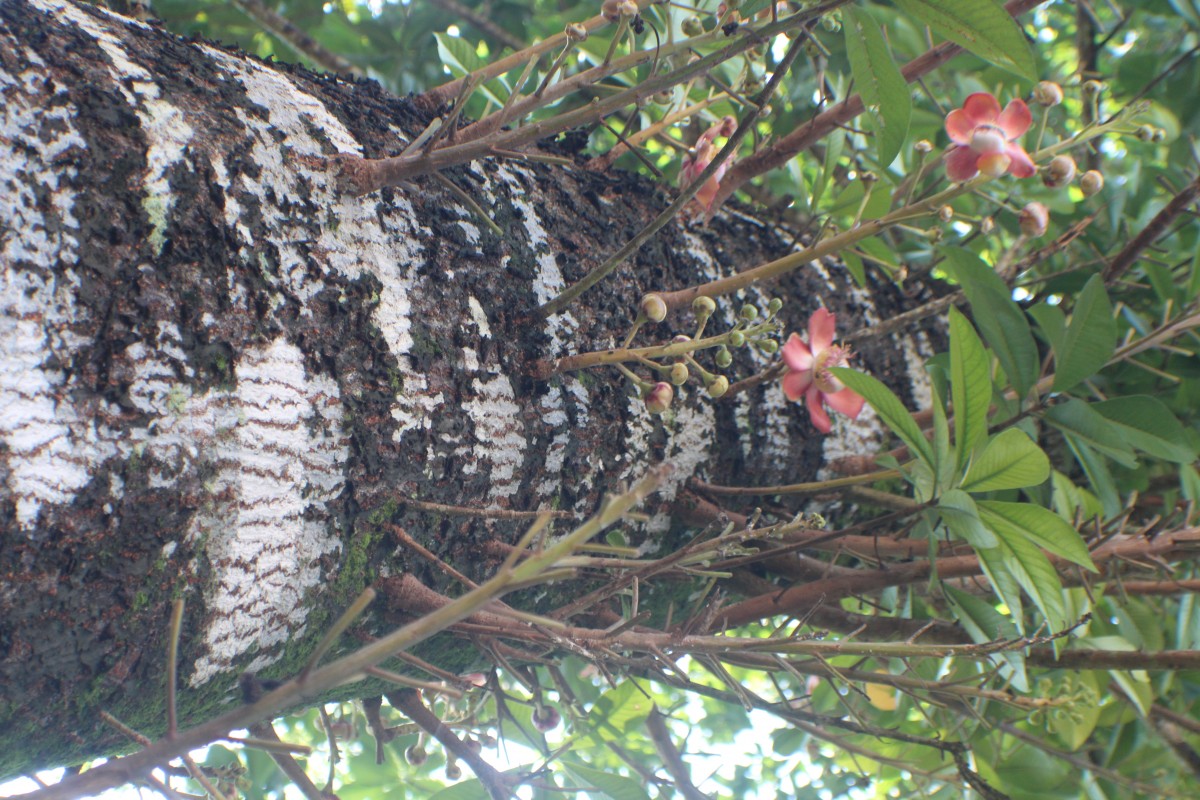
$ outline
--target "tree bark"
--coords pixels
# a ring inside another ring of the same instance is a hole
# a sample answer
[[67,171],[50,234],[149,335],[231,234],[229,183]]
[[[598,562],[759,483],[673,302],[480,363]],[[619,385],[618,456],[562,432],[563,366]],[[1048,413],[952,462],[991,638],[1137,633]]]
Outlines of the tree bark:
[[[394,156],[430,119],[378,87],[262,61],[66,0],[11,0],[0,4],[0,703],[0,776],[99,755],[124,745],[96,716],[103,709],[149,736],[163,731],[165,629],[173,597],[187,598],[181,654],[180,724],[195,723],[235,697],[238,674],[292,675],[338,610],[379,575],[411,574],[437,589],[453,588],[423,557],[389,538],[387,524],[400,524],[423,546],[476,580],[489,574],[481,542],[516,540],[526,522],[420,511],[411,500],[474,508],[592,512],[603,497],[665,460],[676,468],[645,524],[626,533],[649,551],[672,547],[671,500],[686,479],[759,484],[812,480],[830,459],[875,451],[882,430],[870,415],[821,438],[772,384],[713,402],[696,383],[679,390],[673,413],[652,418],[611,368],[541,379],[547,362],[620,341],[645,290],[679,288],[757,265],[795,248],[795,234],[730,208],[705,227],[688,219],[669,226],[616,275],[563,314],[541,321],[533,311],[612,252],[669,201],[662,188],[634,176],[507,161],[478,162],[446,173],[504,232],[496,236],[456,197],[428,178],[361,198],[341,195],[322,159],[339,154]],[[837,312],[841,331],[875,323],[919,302],[884,284],[862,291],[831,261],[721,305],[711,326],[732,324],[741,303],[784,297],[784,319],[797,330],[820,303]],[[939,346],[938,334],[917,333],[864,344],[856,363],[889,383],[911,407],[923,404],[920,361]],[[730,381],[760,371],[774,360],[749,348],[736,353]],[[449,670],[478,658],[466,647],[431,648],[430,657]],[[656,342],[690,329],[690,314],[678,314],[650,331]],[[545,607],[582,590],[565,585],[536,601]],[[559,155],[576,155],[569,141],[542,143]]]

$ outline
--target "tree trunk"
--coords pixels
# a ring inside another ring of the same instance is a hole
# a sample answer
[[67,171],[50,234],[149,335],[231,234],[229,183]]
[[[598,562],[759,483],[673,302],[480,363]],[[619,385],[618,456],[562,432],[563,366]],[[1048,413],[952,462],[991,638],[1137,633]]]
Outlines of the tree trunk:
[[[499,236],[432,178],[364,197],[340,195],[323,157],[395,155],[429,122],[408,100],[389,96],[371,81],[350,82],[258,60],[69,1],[0,2],[0,526],[0,776],[76,760],[124,745],[96,716],[103,709],[149,735],[161,732],[166,624],[172,598],[187,598],[181,657],[181,724],[203,719],[233,696],[242,670],[290,675],[339,609],[378,576],[408,574],[454,592],[431,564],[389,536],[390,522],[475,579],[489,574],[481,543],[517,538],[529,521],[431,512],[425,502],[481,509],[593,511],[602,497],[666,460],[676,468],[645,524],[627,534],[649,550],[671,547],[671,504],[688,478],[755,484],[812,479],[831,458],[874,452],[881,430],[869,415],[822,438],[772,383],[713,402],[694,381],[679,391],[673,412],[651,418],[615,369],[542,377],[556,357],[610,346],[624,336],[643,290],[678,288],[750,267],[795,249],[794,234],[736,211],[725,211],[706,227],[687,219],[666,228],[619,272],[563,314],[542,321],[534,310],[615,250],[668,202],[667,191],[634,176],[509,161],[478,162],[446,173],[503,231]],[[837,312],[842,331],[879,321],[913,303],[889,285],[863,292],[833,263],[816,264],[768,290],[787,301],[782,317],[797,330],[820,303]],[[933,351],[924,333],[868,343],[855,363],[890,383],[910,405],[920,404],[920,359]],[[731,381],[760,371],[775,359],[747,348],[735,352]],[[742,301],[765,305],[765,291],[722,301],[710,326],[729,327]],[[429,652],[449,669],[465,668],[476,655],[459,645]],[[690,312],[648,330],[654,342],[691,330]],[[573,157],[573,140],[543,146]]]

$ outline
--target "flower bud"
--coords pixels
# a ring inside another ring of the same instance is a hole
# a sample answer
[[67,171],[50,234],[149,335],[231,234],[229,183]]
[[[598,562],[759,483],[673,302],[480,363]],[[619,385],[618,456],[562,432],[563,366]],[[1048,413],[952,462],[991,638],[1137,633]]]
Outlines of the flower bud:
[[914,145],[914,150],[918,153],[923,154],[927,154],[932,151],[933,147],[932,143],[926,139],[920,139]]
[[639,12],[637,5],[631,0],[622,0],[618,4],[617,9],[619,14],[624,17],[631,18],[637,16]]
[[672,338],[672,343],[677,344],[684,343],[692,341],[692,338],[690,336],[683,334],[678,334]]
[[980,220],[978,228],[980,233],[984,235],[990,234],[994,228],[994,220],[990,215]]
[[421,766],[428,760],[428,753],[423,747],[419,745],[413,745],[407,748],[404,753],[406,761],[413,766]]
[[715,301],[711,297],[703,296],[697,296],[692,303],[692,311],[699,317],[707,317],[712,315],[716,309]]
[[669,409],[673,398],[673,388],[671,384],[666,382],[658,382],[645,394],[644,403],[647,410],[650,414],[657,415],[661,414]]
[[608,22],[616,22],[620,17],[619,7],[622,0],[604,0],[601,9],[601,14]]
[[1077,169],[1075,160],[1070,155],[1058,155],[1051,160],[1043,176],[1043,184],[1050,188],[1056,188],[1064,186],[1071,182],[1075,177]]
[[588,29],[583,25],[579,23],[572,23],[565,26],[564,32],[568,40],[576,43],[585,41],[589,35]]
[[669,373],[669,379],[670,383],[676,386],[681,386],[688,380],[690,373],[686,364],[682,363],[677,363],[671,366]]
[[446,763],[445,771],[445,775],[448,780],[455,781],[459,780],[462,776],[462,769],[457,763],[453,762]]
[[537,731],[546,732],[558,726],[561,721],[561,716],[557,710],[552,706],[542,706],[540,705],[535,707],[532,717],[532,722]]
[[842,27],[842,23],[841,16],[835,11],[827,13],[821,17],[821,25],[827,32],[836,33],[840,31]]
[[1161,128],[1155,128],[1152,136],[1151,141],[1155,143],[1161,143],[1165,141],[1166,137],[1166,133],[1165,129]]
[[1102,82],[1094,80],[1087,80],[1082,86],[1083,95],[1088,98],[1095,97],[1099,95],[1104,90],[1105,86]]
[[1136,134],[1138,139],[1144,142],[1150,142],[1154,139],[1155,129],[1151,125],[1142,125],[1138,127]]
[[725,137],[729,137],[736,133],[738,127],[737,120],[733,115],[724,115],[717,126],[717,135]]
[[759,313],[758,308],[751,304],[747,304],[742,306],[739,313],[740,317],[745,320],[751,321],[757,318]]
[[683,21],[681,25],[681,29],[684,34],[689,37],[699,36],[704,33],[703,24],[696,16],[690,16]]
[[729,344],[735,347],[740,347],[744,345],[746,340],[745,335],[741,330],[736,330],[729,333]]
[[707,386],[707,391],[710,397],[714,399],[719,398],[725,394],[729,388],[729,380],[724,376],[718,374]]
[[943,205],[938,211],[938,218],[943,222],[948,222],[952,220],[954,216],[954,211],[952,207],[948,205]]
[[728,349],[724,346],[721,346],[717,351],[714,357],[714,361],[718,367],[723,369],[730,366],[732,362],[732,356]]
[[872,171],[865,171],[860,174],[860,180],[865,183],[872,184],[878,180],[877,174]]
[[1019,214],[1019,225],[1023,235],[1033,239],[1044,235],[1047,229],[1049,212],[1047,207],[1039,202],[1029,202]]
[[1060,104],[1063,100],[1063,92],[1061,87],[1058,83],[1050,81],[1041,81],[1035,86],[1032,94],[1032,98],[1035,103],[1047,107],[1051,107]]
[[783,308],[783,301],[779,298],[771,298],[768,303],[767,307],[769,313],[773,315],[778,313]]
[[1080,188],[1085,196],[1090,196],[1094,195],[1102,190],[1104,186],[1104,176],[1100,171],[1094,170],[1088,170],[1080,179]]
[[658,294],[647,294],[641,300],[639,306],[639,310],[644,317],[649,320],[656,323],[663,321],[667,314],[667,306],[664,300]]
[[778,351],[779,347],[778,342],[773,339],[763,339],[757,341],[756,345],[761,352],[768,355],[772,355]]

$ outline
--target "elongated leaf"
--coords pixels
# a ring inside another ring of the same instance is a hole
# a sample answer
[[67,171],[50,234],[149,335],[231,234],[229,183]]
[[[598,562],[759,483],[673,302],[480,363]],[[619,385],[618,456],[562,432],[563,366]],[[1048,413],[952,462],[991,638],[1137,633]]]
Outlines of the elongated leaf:
[[1128,468],[1136,467],[1136,458],[1118,426],[1112,424],[1093,407],[1084,401],[1076,399],[1072,399],[1049,410],[1042,419],[1062,432],[1071,434],[1074,438]]
[[984,525],[973,498],[962,490],[954,489],[944,493],[939,499],[938,510],[944,523],[950,531],[969,543],[977,550],[996,547],[998,543],[996,536]]
[[1196,459],[1198,453],[1189,445],[1185,430],[1167,406],[1156,398],[1142,395],[1111,399],[1093,404],[1092,408],[1119,429],[1120,434],[1129,445],[1159,458],[1181,464],[1189,464]]
[[1013,536],[1022,536],[1047,551],[1093,571],[1097,571],[1091,559],[1087,547],[1079,533],[1071,525],[1048,509],[1028,503],[982,500],[977,505],[983,522],[1000,537],[1010,542]]
[[1039,484],[1049,476],[1050,469],[1049,460],[1040,447],[1021,431],[1011,427],[991,439],[977,458],[973,460],[960,487],[966,491],[977,492],[1022,488]]
[[1005,558],[1005,549],[998,547],[978,551],[980,563],[997,596],[1007,607],[1014,623],[1020,632],[1025,633],[1023,602],[1020,592],[1020,587],[1008,567]]
[[950,347],[952,394],[954,417],[955,441],[958,453],[957,467],[961,471],[966,465],[977,444],[987,438],[987,416],[992,394],[992,386],[989,373],[990,358],[972,326],[957,309],[950,308]]
[[1069,434],[1064,434],[1065,440],[1087,476],[1093,490],[1102,503],[1105,518],[1114,517],[1120,510],[1121,502],[1114,479],[1103,458],[1085,442]]
[[946,258],[945,266],[962,287],[971,305],[975,322],[984,338],[991,347],[1019,397],[1024,398],[1036,380],[1039,367],[1038,352],[1025,315],[1012,299],[1010,290],[991,267],[970,251],[954,247],[946,247],[941,250]]
[[[985,643],[1001,639],[1014,639],[1020,634],[1013,622],[998,611],[988,602],[945,583],[942,589],[954,610],[958,620],[976,643]],[[1009,675],[1015,688],[1021,691],[1028,691],[1028,679],[1025,669],[1025,650],[1007,650],[1000,654],[1010,669]]]
[[605,797],[613,798],[613,800],[649,800],[649,796],[639,781],[604,770],[600,770],[573,759],[563,758],[561,762],[564,768],[586,787],[599,789]]
[[1061,352],[1066,329],[1066,316],[1059,305],[1052,305],[1042,302],[1030,308],[1028,312],[1034,319],[1049,343],[1054,352]]
[[600,744],[604,741],[616,741],[626,739],[637,730],[653,708],[653,699],[632,679],[628,679],[616,687],[607,691],[595,701],[584,722],[591,735],[581,741],[581,746]]
[[478,778],[471,778],[447,787],[430,796],[430,800],[490,800],[490,795]]
[[885,424],[907,445],[914,455],[922,459],[933,469],[934,459],[930,443],[924,436],[909,412],[887,386],[873,377],[847,368],[830,368],[836,377],[847,386],[864,397]]
[[1036,81],[1036,72],[1033,57],[1020,27],[1002,7],[992,0],[896,0],[896,6],[918,18],[934,30],[967,50],[996,65],[1013,71],[1025,78]]
[[1076,300],[1074,309],[1063,339],[1061,350],[1055,350],[1056,373],[1053,388],[1057,391],[1067,390],[1097,372],[1111,357],[1116,345],[1117,329],[1111,304],[1099,275],[1095,275],[1088,282]]
[[1064,626],[1062,599],[1062,586],[1058,575],[1048,559],[1038,547],[1021,534],[1014,534],[1009,528],[998,526],[993,529],[1000,541],[999,549],[1004,564],[1011,575],[1042,612],[1052,631],[1060,631]]
[[875,147],[881,168],[892,164],[906,138],[912,111],[911,97],[908,85],[892,57],[878,26],[868,13],[849,5],[842,8],[847,53],[856,85],[874,124]]

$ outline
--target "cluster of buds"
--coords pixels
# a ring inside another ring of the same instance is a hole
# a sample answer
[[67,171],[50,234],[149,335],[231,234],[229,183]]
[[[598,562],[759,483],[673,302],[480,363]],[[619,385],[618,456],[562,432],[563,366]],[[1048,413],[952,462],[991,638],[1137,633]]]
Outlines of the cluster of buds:
[[[692,302],[692,310],[697,322],[694,335],[677,335],[667,344],[653,349],[649,356],[639,356],[636,361],[658,372],[660,380],[647,382],[623,366],[618,367],[638,386],[644,406],[650,414],[659,415],[669,410],[675,396],[675,388],[684,385],[694,377],[702,382],[709,397],[716,399],[726,394],[730,386],[729,378],[719,372],[707,369],[696,360],[695,352],[702,349],[714,349],[713,362],[717,370],[724,370],[732,364],[731,348],[752,346],[768,356],[778,351],[780,324],[776,317],[783,306],[783,301],[775,297],[767,303],[765,311],[752,304],[746,304],[739,310],[737,322],[727,331],[717,336],[704,337],[705,328],[716,310],[716,304],[711,297],[699,296]],[[637,319],[625,342],[627,346],[643,322],[662,322],[669,312],[665,302],[658,294],[648,294],[639,302]],[[660,357],[664,361],[654,361],[653,357]]]
[[638,15],[639,11],[636,3],[631,0],[604,0],[601,9],[601,14],[609,23],[614,23],[623,18],[631,18]]

